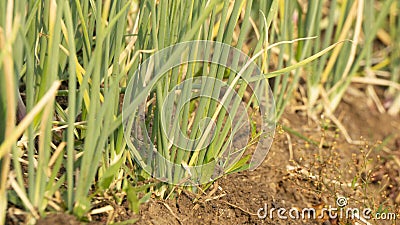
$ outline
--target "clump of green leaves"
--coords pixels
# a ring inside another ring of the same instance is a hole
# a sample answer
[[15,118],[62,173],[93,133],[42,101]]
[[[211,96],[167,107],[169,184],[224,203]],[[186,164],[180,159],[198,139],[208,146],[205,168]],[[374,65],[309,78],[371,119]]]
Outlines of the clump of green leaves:
[[[380,4],[380,12],[373,12],[377,17],[372,27],[365,27],[365,48],[354,47],[360,35],[361,23],[366,20],[361,18],[362,12],[374,8],[361,7],[361,1],[330,1],[330,9],[323,14],[326,1],[313,1],[306,4],[287,4],[283,1],[232,1],[226,0],[194,1],[172,0],[116,1],[92,1],[88,0],[64,1],[49,0],[39,1],[12,0],[0,2],[0,158],[1,168],[0,199],[1,224],[10,203],[31,213],[27,221],[31,222],[50,211],[68,211],[83,219],[91,211],[93,198],[108,194],[119,204],[126,197],[134,210],[138,212],[138,204],[147,200],[152,190],[164,198],[174,187],[154,182],[142,186],[138,184],[151,177],[136,164],[126,145],[124,134],[121,102],[127,85],[140,65],[155,52],[177,43],[193,40],[211,40],[231,45],[247,53],[261,68],[265,78],[273,87],[273,93],[276,100],[276,120],[280,118],[302,76],[306,78],[310,106],[314,106],[320,94],[320,85],[327,91],[332,108],[336,107],[348,85],[364,60],[371,66],[372,43],[387,14],[393,1],[387,1]],[[147,108],[147,125],[152,127],[151,137],[155,144],[157,151],[174,159],[176,163],[196,165],[212,161],[216,152],[223,152],[226,148],[225,141],[229,138],[231,125],[226,122],[224,109],[218,109],[218,103],[202,99],[186,105],[178,123],[183,131],[192,139],[199,137],[203,118],[217,115],[216,126],[220,132],[218,138],[206,149],[189,154],[174,146],[169,146],[165,136],[161,134],[160,117],[163,108],[159,105],[171,89],[188,78],[199,74],[233,83],[236,75],[222,66],[194,64],[172,68],[159,82],[149,98],[154,98],[155,102]],[[228,173],[247,168],[247,159],[243,158],[223,173]],[[17,124],[15,114],[17,107],[26,107],[26,117]],[[302,67],[320,57],[319,61],[311,66],[313,73],[304,76]],[[260,134],[258,126],[252,126],[250,147]],[[237,79],[240,97],[245,97],[247,85]],[[207,86],[207,90],[216,96],[220,94],[218,85]],[[391,12],[391,26],[399,15]],[[394,54],[390,66],[397,68]],[[143,198],[137,198],[140,191],[145,193]],[[257,107],[248,101],[247,108]],[[348,58],[355,63],[341,62]],[[396,32],[391,34],[393,38],[400,36]],[[187,78],[181,74],[184,66]],[[397,83],[398,77],[393,75],[392,80]],[[340,41],[351,39],[353,43]],[[339,11],[339,20],[334,16]],[[391,110],[396,111],[395,103]]]

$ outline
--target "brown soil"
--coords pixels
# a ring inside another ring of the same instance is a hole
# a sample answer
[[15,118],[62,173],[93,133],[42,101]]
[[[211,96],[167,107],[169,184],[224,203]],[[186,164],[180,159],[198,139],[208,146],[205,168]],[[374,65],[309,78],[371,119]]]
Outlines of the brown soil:
[[[319,209],[328,205],[336,208],[336,196],[346,196],[350,207],[368,207],[376,210],[381,206],[389,212],[399,213],[400,192],[400,118],[378,113],[375,107],[362,98],[356,98],[347,95],[335,114],[345,127],[353,140],[363,140],[364,145],[355,145],[347,143],[345,139],[334,123],[327,119],[323,118],[318,121],[309,120],[305,112],[288,107],[281,121],[282,125],[296,131],[320,144],[320,148],[298,137],[292,132],[284,132],[282,126],[278,126],[273,144],[267,158],[261,166],[254,171],[247,171],[229,175],[222,178],[203,194],[196,195],[182,190],[180,195],[176,199],[162,200],[152,199],[141,206],[139,215],[134,215],[128,208],[126,204],[119,210],[120,214],[116,216],[114,221],[123,221],[129,219],[138,219],[137,224],[326,224],[356,224],[355,221],[337,220],[329,220],[326,216],[321,219],[291,220],[278,220],[276,211],[271,218],[260,219],[257,215],[257,211],[264,206],[268,209],[282,207],[286,209],[312,207]],[[80,224],[71,216],[60,214],[51,214],[37,224]],[[105,224],[109,215],[94,217],[92,224]],[[356,183],[361,185],[367,181],[368,185],[355,188],[346,185]],[[397,224],[398,221],[387,222],[387,224]],[[376,224],[386,224],[380,221]]]
[[40,219],[37,223],[37,225],[48,225],[52,224],[63,225],[76,225],[80,224],[79,222],[74,216],[66,214],[56,213],[58,214],[50,214],[48,215],[44,218]]

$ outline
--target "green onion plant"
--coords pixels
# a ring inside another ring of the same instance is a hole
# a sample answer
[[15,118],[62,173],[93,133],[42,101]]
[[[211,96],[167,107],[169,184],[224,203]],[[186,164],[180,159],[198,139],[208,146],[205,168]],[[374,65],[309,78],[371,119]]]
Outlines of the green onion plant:
[[[209,188],[215,168],[222,167],[221,175],[252,168],[249,162],[254,147],[263,135],[274,135],[263,133],[260,123],[263,115],[257,113],[260,106],[255,99],[257,93],[268,91],[270,84],[275,101],[275,111],[271,110],[271,123],[278,121],[303,78],[307,89],[309,107],[314,108],[321,96],[327,96],[330,110],[335,109],[353,78],[364,74],[367,69],[380,70],[373,63],[374,50],[372,46],[389,15],[390,33],[393,48],[398,48],[399,14],[390,7],[400,7],[393,0],[377,1],[378,11],[371,0],[311,1],[306,4],[296,0],[292,5],[282,0],[201,0],[197,1],[177,0],[124,0],[112,1],[12,0],[0,2],[0,224],[4,224],[8,206],[22,208],[28,212],[27,223],[33,224],[39,218],[52,211],[69,212],[84,220],[94,208],[93,198],[108,196],[119,205],[126,198],[134,211],[154,193],[162,199],[172,195],[179,184],[193,185],[190,180],[180,180],[182,174],[176,173],[161,161],[154,161],[162,173],[174,180],[173,185],[151,179],[156,174],[149,174],[140,164],[141,151],[128,145],[125,125],[130,122],[123,114],[123,100],[130,97],[129,82],[145,82],[143,77],[136,76],[142,65],[159,51],[176,44],[196,40],[205,40],[232,46],[248,55],[244,63],[242,58],[212,48],[200,49],[207,53],[223,52],[212,56],[223,62],[229,62],[235,66],[249,62],[257,64],[263,73],[253,77],[244,72],[243,77],[248,76],[250,81],[257,84],[253,90],[237,72],[218,64],[203,62],[190,62],[172,68],[163,74],[149,93],[139,89],[137,94],[144,97],[146,104],[141,109],[145,120],[142,130],[147,132],[152,149],[178,166],[185,175],[190,175],[189,167],[210,164],[210,169],[201,170],[200,183],[188,188],[193,191]],[[228,165],[211,164],[219,157],[226,156],[234,133],[242,129],[249,129],[248,141],[236,151]],[[391,50],[390,63],[384,64],[394,72],[391,78],[392,83],[398,83],[398,52]],[[387,91],[395,100],[389,111],[398,114],[400,97],[394,86]],[[192,92],[197,89],[212,96],[208,98],[197,97],[191,100]],[[183,100],[173,101],[167,97],[171,91],[180,92]],[[178,114],[165,125],[162,119],[166,112]],[[223,96],[231,107],[225,109],[217,100]],[[214,82],[192,83],[186,81],[200,78]],[[224,85],[218,81],[223,81],[232,91],[223,92]],[[249,127],[240,127],[244,120],[249,120]],[[195,58],[197,51],[192,51],[189,56]],[[239,98],[231,101],[234,91]],[[375,17],[364,17],[366,11]],[[180,112],[169,106],[176,104]],[[232,122],[234,117],[240,118],[238,123]],[[194,144],[198,140],[204,143],[208,145]],[[130,99],[136,103],[144,99]],[[213,133],[213,139],[206,138]]]

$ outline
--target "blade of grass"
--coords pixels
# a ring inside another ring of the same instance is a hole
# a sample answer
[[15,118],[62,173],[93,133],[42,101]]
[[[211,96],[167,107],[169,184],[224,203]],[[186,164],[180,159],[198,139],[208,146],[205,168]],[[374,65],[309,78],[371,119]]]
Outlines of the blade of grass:
[[10,156],[9,154],[12,150],[12,145],[14,142],[8,146],[3,145],[5,141],[7,141],[12,134],[15,128],[16,119],[15,108],[16,110],[15,83],[15,79],[12,54],[12,49],[10,45],[6,46],[4,42],[9,38],[12,33],[12,26],[13,20],[12,16],[13,6],[13,2],[8,2],[7,7],[7,12],[5,20],[5,34],[0,26],[0,45],[3,49],[4,54],[1,60],[4,70],[1,74],[1,81],[4,82],[5,89],[2,89],[2,94],[5,94],[6,98],[4,102],[1,101],[2,104],[5,103],[0,110],[4,110],[6,118],[5,123],[2,128],[5,128],[4,137],[4,142],[0,145],[0,153],[1,164],[0,166],[1,170],[0,174],[1,178],[0,189],[0,194],[1,198],[0,203],[0,224],[4,224],[7,208],[7,186],[8,174],[10,167]]

